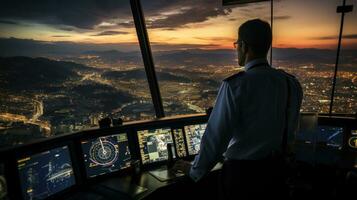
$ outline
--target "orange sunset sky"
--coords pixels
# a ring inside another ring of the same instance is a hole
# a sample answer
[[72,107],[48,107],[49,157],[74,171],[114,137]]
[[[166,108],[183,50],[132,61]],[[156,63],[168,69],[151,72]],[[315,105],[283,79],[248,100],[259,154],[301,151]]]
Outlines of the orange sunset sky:
[[[153,45],[168,45],[184,47],[195,47],[208,49],[227,48],[232,48],[232,43],[237,39],[237,29],[239,25],[248,19],[259,18],[270,21],[270,2],[265,2],[236,6],[222,7],[221,1],[206,0],[188,1],[173,1],[169,3],[160,3],[166,1],[149,1],[143,0],[142,2],[150,39]],[[59,13],[43,12],[43,17],[37,9],[30,6],[21,9],[35,9],[35,14],[27,16],[20,13],[16,13],[17,9],[0,14],[0,38],[7,38],[11,37],[23,39],[32,39],[42,41],[68,41],[80,43],[113,44],[137,44],[137,38],[130,13],[129,2],[122,0],[118,8],[106,13],[104,8],[100,10],[91,6],[68,5],[67,9],[72,12],[83,13],[90,15],[87,19],[93,17],[93,21],[89,21],[85,24],[81,21],[77,22],[72,19],[68,20]],[[339,30],[341,14],[336,13],[336,6],[342,4],[342,0],[311,0],[307,1],[295,0],[281,0],[275,2],[274,10],[273,47],[320,48],[336,49]],[[343,47],[357,49],[357,12],[355,7],[353,12],[346,14],[344,32]],[[356,0],[348,0],[347,4],[356,4]]]

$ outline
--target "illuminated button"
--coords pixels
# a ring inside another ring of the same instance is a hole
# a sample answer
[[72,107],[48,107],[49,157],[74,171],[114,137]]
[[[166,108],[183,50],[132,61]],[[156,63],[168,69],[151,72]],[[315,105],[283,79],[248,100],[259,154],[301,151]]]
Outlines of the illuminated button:
[[353,136],[355,137],[350,137],[350,138],[348,142],[348,143],[351,148],[357,149],[357,136]]

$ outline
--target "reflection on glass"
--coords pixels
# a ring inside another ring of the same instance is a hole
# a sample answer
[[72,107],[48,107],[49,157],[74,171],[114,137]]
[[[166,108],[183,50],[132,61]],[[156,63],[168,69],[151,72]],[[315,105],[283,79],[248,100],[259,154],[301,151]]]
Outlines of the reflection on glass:
[[73,1],[62,1],[54,3],[44,3],[41,7],[41,12],[38,12],[38,4],[33,4],[23,0],[22,3],[10,2],[0,7],[0,13],[12,13],[8,16],[0,15],[0,142],[0,146],[7,145],[21,144],[37,138],[48,137],[59,134],[82,130],[90,127],[97,126],[100,119],[106,117],[121,118],[125,121],[132,120],[154,118],[154,111],[146,78],[129,3],[129,1],[123,1],[103,2],[91,1],[84,4]]

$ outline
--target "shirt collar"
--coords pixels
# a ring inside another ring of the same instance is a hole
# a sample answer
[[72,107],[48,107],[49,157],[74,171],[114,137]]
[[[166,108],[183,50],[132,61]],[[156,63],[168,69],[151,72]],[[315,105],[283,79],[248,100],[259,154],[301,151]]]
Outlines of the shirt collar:
[[254,59],[245,64],[244,68],[245,70],[246,71],[247,71],[252,68],[252,67],[260,64],[264,64],[268,63],[267,59],[265,58],[257,58],[259,59]]

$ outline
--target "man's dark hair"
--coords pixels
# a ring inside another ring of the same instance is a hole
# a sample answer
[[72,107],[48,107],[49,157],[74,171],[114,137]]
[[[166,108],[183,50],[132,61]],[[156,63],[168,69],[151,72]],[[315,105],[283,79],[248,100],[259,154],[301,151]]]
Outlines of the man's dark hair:
[[254,19],[246,22],[242,24],[239,28],[238,33],[239,39],[244,41],[251,49],[253,52],[259,55],[267,54],[271,45],[272,41],[272,32],[269,23],[266,22],[259,19]]

